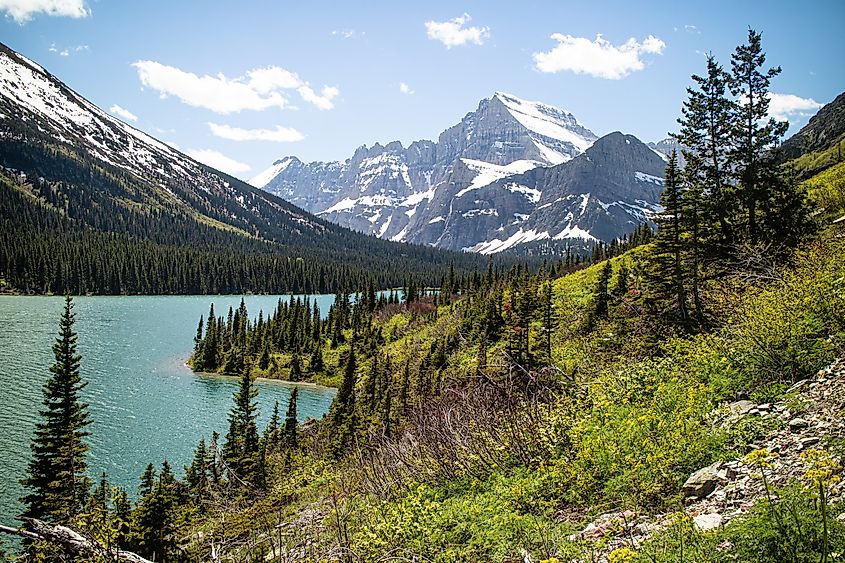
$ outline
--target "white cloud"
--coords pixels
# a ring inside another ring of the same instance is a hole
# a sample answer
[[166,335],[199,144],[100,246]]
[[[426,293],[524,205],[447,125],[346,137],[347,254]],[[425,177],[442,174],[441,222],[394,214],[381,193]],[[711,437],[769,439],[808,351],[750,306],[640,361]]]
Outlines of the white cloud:
[[791,116],[804,116],[820,108],[824,105],[810,98],[802,98],[796,95],[792,94],[769,93],[770,102],[769,105],[769,116],[781,121],[786,121]]
[[335,97],[339,95],[339,90],[335,87],[326,86],[321,90],[321,94],[317,95],[311,87],[306,84],[299,87],[297,90],[304,101],[308,102],[314,105],[319,109],[324,110],[328,110],[333,109],[334,105],[332,101]]
[[[66,57],[70,56],[71,52],[70,48],[59,48],[54,41],[48,49],[49,52],[55,53],[62,57]],[[72,51],[77,53],[90,51],[90,47],[87,45],[78,45],[72,49]]]
[[408,84],[404,82],[400,82],[399,85],[399,89],[400,93],[405,94],[411,95],[415,93],[415,92]]
[[153,61],[139,60],[133,64],[143,85],[158,91],[162,98],[172,95],[189,105],[207,109],[223,115],[244,110],[263,110],[274,107],[282,109],[292,107],[284,91],[295,89],[303,100],[321,109],[331,109],[335,106],[332,101],[339,93],[338,88],[325,86],[319,95],[295,73],[276,66],[249,70],[244,77],[228,78],[221,73],[216,76],[206,75],[201,76]]
[[138,121],[138,117],[128,110],[116,104],[109,107],[109,112],[125,120],[136,122]]
[[425,22],[428,38],[439,41],[449,48],[456,46],[460,46],[471,43],[481,46],[490,35],[490,27],[464,27],[471,19],[470,14],[464,13],[464,14],[451,20],[441,22],[431,21]]
[[559,44],[547,52],[537,52],[533,54],[536,70],[547,73],[554,73],[565,70],[607,79],[620,79],[635,71],[642,70],[646,65],[640,56],[644,54],[661,54],[666,46],[662,40],[650,35],[640,43],[633,37],[623,44],[616,46],[604,39],[599,33],[593,41],[588,38],[555,33],[550,37]]
[[34,14],[42,13],[52,16],[62,16],[74,18],[83,18],[90,15],[90,11],[86,6],[84,0],[0,0],[0,10],[19,24],[23,24],[31,20]]
[[192,158],[213,168],[232,175],[249,171],[252,168],[248,165],[237,161],[228,157],[217,151],[208,149],[200,149],[198,150],[189,150],[185,153]]
[[354,39],[360,36],[366,35],[366,32],[359,32],[354,29],[345,29],[341,30],[333,30],[331,33],[332,36],[338,37],[342,39]]
[[211,131],[215,136],[229,140],[240,141],[252,141],[291,142],[299,141],[304,139],[304,135],[296,129],[277,126],[273,130],[267,129],[245,129],[209,122],[208,125]]

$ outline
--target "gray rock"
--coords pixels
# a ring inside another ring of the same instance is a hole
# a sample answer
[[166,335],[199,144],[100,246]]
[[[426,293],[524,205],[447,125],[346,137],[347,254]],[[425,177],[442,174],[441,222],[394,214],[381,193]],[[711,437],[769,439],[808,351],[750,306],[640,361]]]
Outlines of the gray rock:
[[712,493],[723,479],[719,474],[720,469],[722,469],[722,462],[716,462],[693,473],[685,482],[682,488],[685,497],[697,499],[703,498]]
[[740,400],[729,404],[727,408],[732,415],[736,416],[740,416],[744,415],[748,413],[757,406],[754,402],[747,400]]
[[804,450],[820,443],[820,438],[816,436],[814,437],[810,437],[804,438],[800,440],[800,450]]
[[808,421],[804,419],[799,417],[795,417],[789,421],[788,425],[790,430],[794,432],[808,427],[809,425]]

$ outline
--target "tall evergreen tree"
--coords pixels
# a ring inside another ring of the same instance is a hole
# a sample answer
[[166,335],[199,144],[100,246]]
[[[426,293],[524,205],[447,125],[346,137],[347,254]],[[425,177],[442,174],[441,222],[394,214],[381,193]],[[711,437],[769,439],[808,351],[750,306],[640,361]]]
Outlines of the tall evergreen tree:
[[677,164],[677,154],[673,149],[665,173],[664,190],[661,195],[661,204],[663,209],[655,218],[658,228],[655,242],[650,257],[652,264],[650,280],[655,293],[660,297],[667,296],[672,302],[670,309],[681,324],[686,324],[689,319],[687,305],[686,286],[687,272],[684,257],[686,243],[683,239],[685,228],[684,197],[682,180]]
[[270,420],[264,434],[264,441],[273,448],[278,447],[279,443],[280,418],[279,409],[279,403],[276,399]]
[[357,362],[354,348],[350,346],[347,356],[342,383],[329,411],[327,427],[331,433],[331,445],[332,455],[339,457],[352,443],[357,426],[355,412],[356,407],[355,394],[355,386],[357,379]]
[[68,294],[60,322],[60,331],[53,348],[55,363],[50,367],[51,376],[43,387],[45,409],[40,411],[41,421],[37,423],[34,437],[31,446],[33,457],[27,468],[28,476],[20,482],[30,491],[22,500],[26,506],[25,516],[65,523],[84,507],[91,483],[86,476],[87,467],[85,457],[88,447],[84,440],[90,433],[84,430],[89,423],[87,405],[80,400],[79,395],[86,384],[81,379],[79,370],[81,357],[77,353],[77,335],[73,330],[75,318],[72,299]]
[[745,230],[751,243],[757,242],[760,236],[758,218],[759,207],[765,205],[768,199],[766,177],[772,175],[772,169],[778,165],[770,151],[776,146],[788,127],[788,122],[780,122],[768,117],[770,80],[782,72],[779,66],[762,71],[766,56],[762,49],[761,34],[749,28],[747,43],[737,47],[731,58],[730,90],[739,99],[734,106],[733,131],[734,145],[731,152],[731,158],[739,180],[741,200],[745,208]]
[[201,438],[195,451],[191,465],[185,468],[185,483],[191,496],[193,501],[199,505],[208,492],[209,486],[208,453],[206,447],[204,438]]
[[256,423],[257,415],[257,407],[254,401],[257,396],[258,391],[250,374],[251,367],[248,363],[241,373],[239,389],[233,396],[234,405],[229,414],[229,426],[222,452],[223,459],[239,478],[255,483],[258,476],[257,472],[259,464],[260,442]]
[[707,196],[708,207],[702,210],[707,216],[706,221],[714,226],[712,249],[718,254],[724,254],[730,251],[734,241],[734,228],[732,224],[732,216],[734,211],[733,192],[729,156],[733,103],[726,95],[729,76],[713,56],[709,55],[707,59],[707,76],[692,75],[696,87],[687,89],[688,97],[683,106],[682,116],[678,121],[681,130],[675,137],[684,148],[683,153],[686,162],[697,157],[699,177],[701,188]]
[[295,448],[297,445],[297,411],[298,387],[294,387],[291,393],[285,418],[284,427],[284,437],[285,445],[290,448]]

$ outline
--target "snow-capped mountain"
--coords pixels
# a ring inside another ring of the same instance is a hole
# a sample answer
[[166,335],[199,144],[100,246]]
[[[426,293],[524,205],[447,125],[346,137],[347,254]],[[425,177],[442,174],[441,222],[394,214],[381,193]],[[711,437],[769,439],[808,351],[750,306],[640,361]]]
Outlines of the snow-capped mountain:
[[[566,162],[582,153],[596,140],[597,136],[581,125],[572,114],[550,105],[524,100],[498,91],[492,98],[482,100],[476,110],[442,133],[436,141],[416,141],[406,148],[399,142],[360,148],[347,161],[305,163],[294,157],[282,158],[250,182],[331,221],[366,233],[393,240],[426,244],[456,250],[487,240],[487,234],[503,228],[517,215],[529,214],[539,197],[538,193],[498,187],[495,194],[489,194],[495,205],[481,208],[473,202],[479,190],[509,176]],[[458,229],[467,234],[458,240],[443,234],[449,229]]]
[[3,142],[4,162],[24,170],[27,166],[13,146],[16,142],[31,146],[56,146],[76,160],[95,161],[129,175],[149,188],[130,197],[151,207],[162,206],[193,216],[202,221],[219,221],[252,234],[274,224],[291,221],[300,228],[324,232],[327,226],[301,210],[201,164],[178,151],[110,115],[72,90],[36,63],[0,44],[0,138]]

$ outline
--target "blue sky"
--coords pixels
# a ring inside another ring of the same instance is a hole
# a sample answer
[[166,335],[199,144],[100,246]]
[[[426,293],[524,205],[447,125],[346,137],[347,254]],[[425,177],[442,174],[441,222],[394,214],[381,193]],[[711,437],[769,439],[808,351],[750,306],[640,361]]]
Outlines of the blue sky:
[[845,88],[843,68],[845,1],[696,2],[571,1],[271,2],[84,0],[0,0],[2,42],[36,61],[93,102],[143,130],[246,180],[290,153],[308,161],[346,159],[360,145],[434,138],[498,90],[565,108],[599,136],[619,129],[647,141],[663,139],[674,127],[691,74],[705,72],[704,53],[710,51],[727,67],[734,47],[744,41],[748,25],[762,32],[769,64],[783,66],[783,72],[772,84],[778,113],[789,118],[794,133],[822,103],[829,102]]

